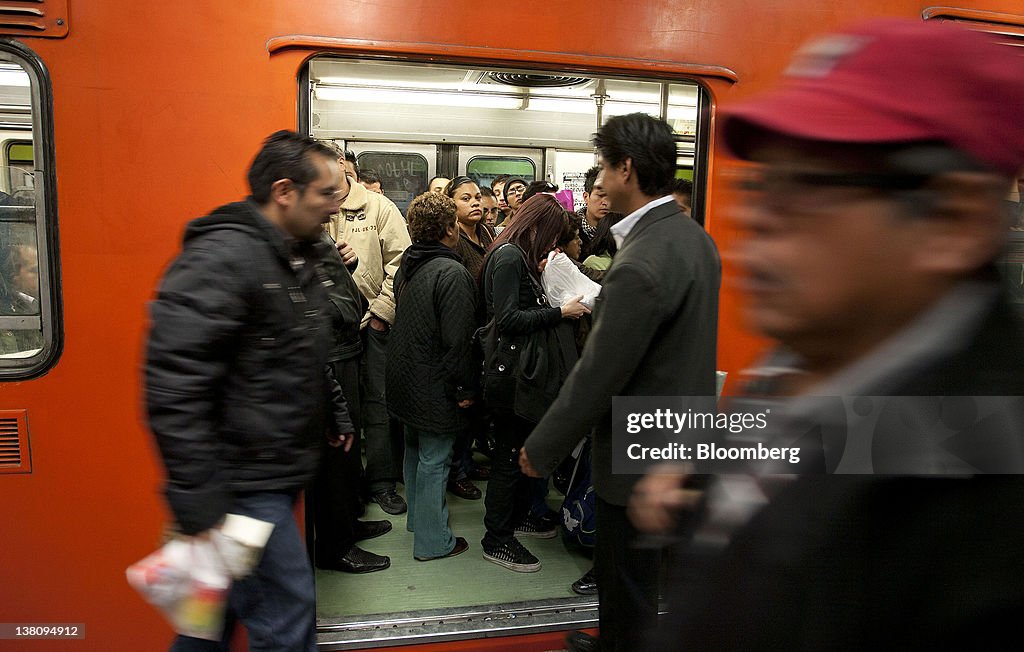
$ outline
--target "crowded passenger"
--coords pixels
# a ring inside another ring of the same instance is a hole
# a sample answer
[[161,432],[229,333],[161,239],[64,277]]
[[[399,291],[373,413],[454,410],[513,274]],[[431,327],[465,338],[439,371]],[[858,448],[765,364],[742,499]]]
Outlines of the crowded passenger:
[[[334,151],[295,132],[279,131],[268,138],[248,170],[251,198],[218,208],[210,215],[188,223],[182,251],[166,272],[151,308],[152,325],[146,353],[145,388],[148,417],[167,475],[164,494],[181,534],[205,536],[244,515],[274,525],[254,569],[238,568],[229,590],[227,623],[238,621],[248,630],[248,641],[273,642],[274,650],[305,651],[316,648],[314,575],[294,517],[295,500],[317,470],[321,439],[328,438],[332,446],[351,447],[353,431],[340,390],[326,361],[331,342],[323,318],[329,302],[319,267],[327,246],[321,240],[323,226],[339,208],[337,193],[344,178]],[[178,635],[173,650],[229,649],[234,627],[227,626],[221,642]],[[293,305],[301,297],[301,311]]]
[[518,211],[515,221],[495,239],[483,264],[482,279],[489,333],[485,347],[484,397],[494,420],[496,443],[485,503],[485,535],[482,541],[484,559],[517,572],[538,572],[541,563],[515,536],[555,536],[558,519],[548,514],[530,513],[536,502],[536,483],[529,483],[516,464],[520,447],[550,403],[577,358],[570,322],[589,312],[576,296],[557,308],[548,306],[540,285],[539,266],[555,246],[569,216],[551,195],[539,195],[526,202]]
[[392,530],[392,524],[386,520],[360,521],[366,510],[361,499],[363,475],[361,436],[362,427],[360,373],[360,363],[363,346],[360,329],[367,304],[350,272],[359,264],[352,247],[343,244],[339,249],[326,231],[320,237],[328,249],[321,262],[321,267],[330,284],[326,286],[329,300],[326,313],[331,335],[328,361],[345,396],[355,433],[350,444],[344,448],[326,445],[322,446],[321,464],[312,491],[307,494],[307,528],[312,515],[313,551],[314,564],[320,569],[354,573],[365,573],[383,570],[391,566],[388,556],[374,554],[355,545],[360,541],[375,538]]
[[467,540],[455,536],[449,526],[445,487],[456,437],[466,429],[465,410],[473,404],[480,370],[470,348],[476,327],[475,284],[455,250],[461,235],[456,216],[456,203],[442,193],[425,193],[411,202],[407,216],[413,244],[405,251],[395,282],[397,316],[389,345],[387,371],[389,409],[405,426],[405,481],[408,506],[407,529],[414,534],[413,555],[418,562],[459,555],[468,548]]
[[397,515],[406,511],[406,503],[396,491],[396,481],[402,478],[402,456],[403,436],[401,427],[390,420],[386,404],[385,381],[386,346],[394,319],[393,278],[399,266],[402,253],[410,244],[409,233],[403,217],[393,202],[382,195],[369,191],[350,176],[342,176],[338,191],[342,209],[328,223],[329,234],[342,246],[350,246],[359,262],[353,276],[362,294],[369,304],[362,321],[363,349],[361,362],[362,394],[361,415],[366,462],[364,482],[370,498],[388,514]]
[[428,183],[428,192],[443,193],[451,180],[449,178],[442,176],[434,176]]
[[508,180],[512,178],[510,174],[502,174],[495,177],[491,183],[491,189],[498,203],[499,214],[495,226],[501,226],[508,213],[508,206],[505,200],[504,188]]
[[382,182],[380,177],[374,170],[364,170],[359,173],[358,181],[368,190],[378,194],[385,194],[382,188]]
[[[482,194],[476,183],[468,177],[462,176],[455,178],[446,188],[446,195],[455,200],[459,237],[456,249],[462,263],[470,273],[476,288],[485,254],[495,236],[493,230],[482,222]],[[487,469],[476,464],[472,456],[472,442],[487,431],[487,421],[482,405],[475,405],[466,412],[467,426],[456,441],[454,462],[448,488],[452,493],[462,498],[473,500],[483,497],[481,491],[471,480],[475,479],[484,480],[490,478]]]
[[591,254],[582,261],[584,266],[595,270],[604,271],[608,270],[617,251],[617,245],[611,228],[626,216],[619,213],[609,213],[600,223],[590,242],[589,250]]
[[520,206],[527,186],[526,182],[518,178],[508,179],[504,187],[503,193],[506,206],[504,219],[500,225],[506,227],[511,225],[516,213]]
[[688,217],[692,217],[692,202],[693,186],[692,182],[686,179],[676,179],[673,184],[672,191],[672,195],[682,213]]
[[593,432],[593,471],[597,502],[597,530],[595,562],[599,593],[600,643],[582,632],[573,633],[567,642],[574,649],[595,649],[631,652],[641,648],[642,634],[656,624],[660,553],[638,541],[638,532],[626,517],[626,503],[639,476],[612,473],[612,398],[616,396],[714,396],[716,383],[715,370],[720,262],[713,242],[694,221],[683,219],[669,192],[676,168],[676,150],[670,125],[643,113],[611,117],[594,137],[601,171],[595,181],[608,195],[610,209],[627,215],[610,230],[619,245],[614,264],[605,277],[591,332],[580,359],[553,402],[522,447],[519,460],[524,473],[538,478],[552,472],[584,436]]
[[359,179],[359,172],[357,158],[356,154],[350,150],[346,149],[342,152],[342,156],[341,160],[345,176],[350,177],[354,180]]
[[485,225],[493,229],[497,224],[500,213],[496,196],[491,188],[485,186],[480,188],[481,192],[481,200],[482,220]]
[[576,216],[582,245],[581,260],[592,254],[591,243],[595,237],[599,224],[610,211],[607,195],[600,185],[596,184],[600,171],[600,166],[594,166],[587,171],[584,180],[584,190],[583,195],[584,205],[576,211]]
[[[1024,162],[1024,86],[1018,54],[989,35],[946,23],[883,19],[861,25],[803,47],[776,89],[729,110],[723,126],[724,143],[736,156],[755,165],[745,207],[735,218],[748,236],[740,251],[750,324],[780,344],[752,373],[744,394],[755,394],[778,415],[779,438],[807,444],[808,463],[797,475],[722,476],[702,496],[687,490],[682,474],[656,473],[639,485],[631,514],[639,527],[652,532],[668,532],[676,514],[699,501],[707,503],[694,541],[715,544],[688,564],[692,572],[675,586],[661,649],[995,649],[1019,643],[1024,571],[1021,431],[1024,419],[1016,399],[989,418],[973,411],[977,397],[1024,396],[1024,349],[1020,325],[995,277],[994,264],[1007,236],[1003,197]],[[863,462],[831,446],[824,430],[796,429],[800,423],[829,425],[831,397],[860,397],[857,412],[842,411],[842,432],[862,433],[857,442],[866,446]],[[905,403],[892,431],[862,430],[863,419],[881,419],[869,397],[935,397],[925,412]],[[842,465],[853,474],[825,475]]]
[[[30,244],[14,244],[0,248],[0,316],[29,315],[36,315],[40,314],[38,263],[38,256],[36,247]],[[42,348],[42,333],[40,328],[13,328],[0,330],[0,355],[17,354]]]
[[524,202],[530,198],[538,194],[545,193],[552,194],[556,193],[559,189],[557,185],[545,180],[537,180],[529,183],[524,191],[519,201]]

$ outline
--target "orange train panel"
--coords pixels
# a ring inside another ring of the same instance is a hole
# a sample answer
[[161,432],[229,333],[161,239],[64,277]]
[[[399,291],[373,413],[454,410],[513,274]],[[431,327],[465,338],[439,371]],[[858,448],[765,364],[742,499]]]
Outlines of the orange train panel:
[[[719,368],[736,371],[753,360],[765,343],[743,330],[730,253],[740,234],[729,224],[735,194],[728,185],[737,164],[717,151],[715,114],[719,107],[765,87],[784,66],[792,50],[810,35],[874,14],[920,17],[929,4],[907,0],[779,0],[770,4],[732,0],[687,3],[523,0],[516,4],[515,19],[464,0],[263,0],[240,9],[237,3],[157,3],[124,0],[68,0],[74,26],[63,39],[20,37],[41,58],[53,79],[65,348],[55,367],[40,379],[0,384],[0,410],[26,409],[31,426],[32,473],[0,475],[0,622],[85,623],[86,640],[74,642],[3,640],[2,649],[154,650],[166,646],[172,634],[161,618],[126,586],[124,567],[153,550],[166,514],[158,492],[160,473],[142,413],[140,370],[146,328],[146,306],[163,268],[176,251],[185,222],[246,193],[243,174],[260,141],[268,132],[297,126],[297,74],[314,49],[268,50],[273,38],[301,35],[411,44],[404,54],[444,59],[445,46],[471,46],[476,56],[511,66],[586,70],[588,58],[629,60],[638,75],[659,76],[645,60],[712,66],[735,72],[738,83],[703,77],[714,103],[708,189],[708,225],[722,252],[726,272],[720,315]],[[1019,15],[1019,0],[964,1],[961,8]],[[500,640],[436,646],[433,649],[469,649]]]

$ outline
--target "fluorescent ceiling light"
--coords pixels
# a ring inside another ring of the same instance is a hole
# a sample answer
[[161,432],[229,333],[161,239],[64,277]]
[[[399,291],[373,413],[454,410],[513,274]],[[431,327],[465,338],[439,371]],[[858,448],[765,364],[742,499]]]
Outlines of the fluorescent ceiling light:
[[0,86],[12,86],[29,87],[30,83],[29,78],[27,73],[19,69],[0,69]]
[[317,86],[315,91],[317,99],[323,100],[368,103],[439,106],[475,108],[520,109],[522,100],[513,96],[488,95],[472,93],[461,93],[423,92],[412,90],[358,88],[331,86]]
[[562,113],[585,114],[594,114],[596,111],[594,101],[589,98],[577,100],[569,99],[554,99],[531,96],[526,107],[529,110]]

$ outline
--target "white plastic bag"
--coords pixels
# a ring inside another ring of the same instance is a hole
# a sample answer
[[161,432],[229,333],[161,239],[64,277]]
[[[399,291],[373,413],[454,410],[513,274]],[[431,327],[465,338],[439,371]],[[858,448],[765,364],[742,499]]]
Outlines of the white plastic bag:
[[225,610],[231,578],[211,538],[185,537],[173,540],[127,569],[126,573],[129,584],[164,615],[179,634],[207,640],[220,640],[223,630]]
[[541,279],[549,304],[553,307],[560,307],[569,300],[578,296],[583,296],[581,302],[589,308],[593,308],[595,300],[601,290],[601,286],[584,275],[566,254],[559,252],[551,252],[548,256],[547,263],[542,273]]
[[229,514],[222,527],[209,530],[200,536],[176,538],[127,569],[126,574],[129,584],[164,615],[179,634],[207,640],[221,640],[229,588],[232,580],[246,577],[257,565],[274,526],[270,523],[239,515]]

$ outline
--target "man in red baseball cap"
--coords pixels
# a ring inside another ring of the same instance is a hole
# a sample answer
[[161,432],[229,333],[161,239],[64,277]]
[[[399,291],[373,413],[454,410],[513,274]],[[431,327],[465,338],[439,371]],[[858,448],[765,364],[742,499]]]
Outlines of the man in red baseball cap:
[[[814,423],[824,406],[855,397],[1024,396],[1024,342],[1020,324],[994,266],[1008,236],[1003,199],[1024,161],[1024,56],[984,34],[948,25],[885,18],[816,41],[801,49],[776,90],[725,111],[722,137],[734,155],[752,163],[746,205],[736,218],[747,235],[737,255],[747,296],[746,313],[751,325],[780,344],[752,375],[758,395],[774,402],[769,421],[782,431],[796,423]],[[914,414],[901,428],[925,440],[928,456],[909,444],[902,459],[866,420],[884,417],[869,399],[842,413],[840,431],[801,430],[806,465],[786,476],[721,476],[702,494],[685,490],[681,472],[650,475],[638,485],[629,509],[638,529],[664,533],[679,510],[700,504],[704,524],[693,537],[702,554],[686,565],[688,578],[676,582],[664,649],[946,649],[989,647],[1020,637],[1018,615],[1024,607],[1024,485],[1019,474],[1024,468],[1024,411],[1018,398],[986,441],[975,435],[983,419],[960,402],[955,413]],[[989,466],[968,457],[1000,445]],[[840,439],[839,455],[830,458],[828,437]]]

